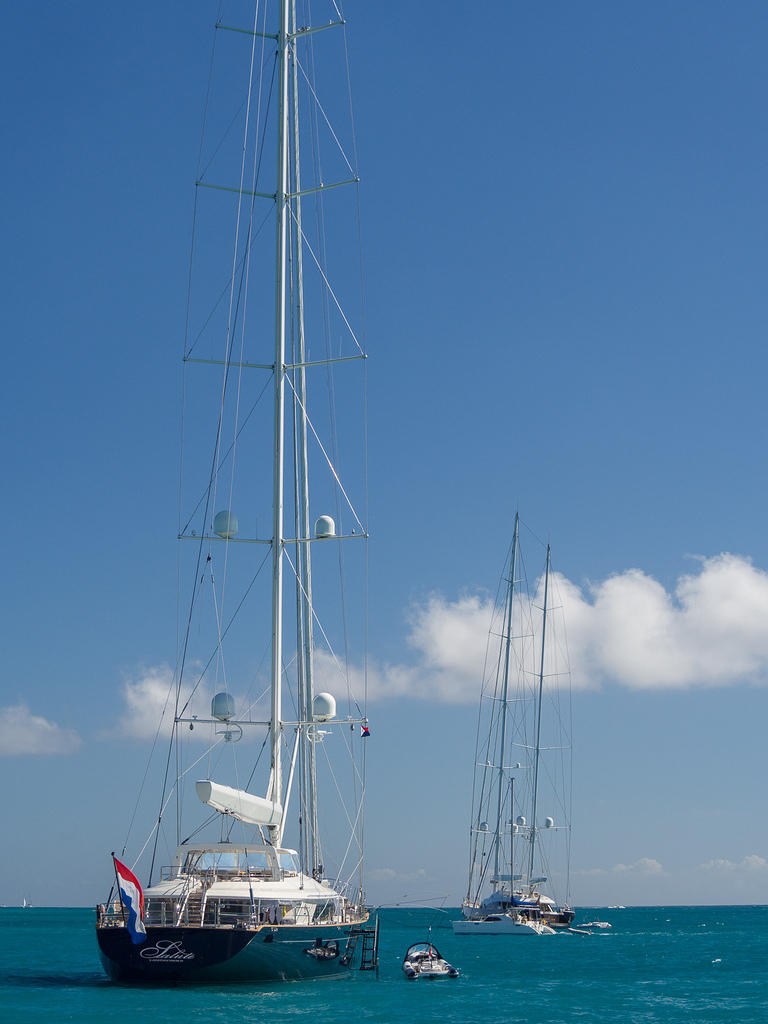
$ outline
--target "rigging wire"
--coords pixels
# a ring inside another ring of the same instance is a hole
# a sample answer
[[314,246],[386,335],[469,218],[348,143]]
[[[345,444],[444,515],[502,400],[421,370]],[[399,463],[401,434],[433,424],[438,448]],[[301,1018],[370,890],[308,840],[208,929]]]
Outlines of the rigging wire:
[[[236,436],[239,437],[243,432],[271,383],[273,374],[271,372],[266,381],[247,414],[243,419]],[[207,488],[203,492],[183,527],[179,528],[179,536],[185,536],[188,529],[206,498],[207,492]],[[231,444],[221,457],[219,469],[223,467],[233,450],[233,446]]]
[[[345,678],[345,671],[336,654],[333,648],[329,638],[324,629],[322,624],[313,608],[312,613],[313,620],[316,624],[320,631],[336,666],[342,678]],[[299,587],[303,586],[298,577],[296,569],[290,557],[286,551],[285,555],[288,562],[296,577]],[[362,716],[362,711],[353,694],[352,700],[358,712]]]
[[[247,98],[244,122],[241,161],[233,246],[231,282],[225,339],[226,361],[229,362],[234,344],[237,318],[242,302],[242,311],[240,337],[240,366],[238,370],[235,391],[233,423],[234,436],[231,443],[230,475],[228,505],[231,510],[237,440],[237,428],[243,372],[242,368],[247,300],[247,288],[249,265],[250,237],[253,224],[253,206],[255,197],[251,197],[250,212],[245,233],[244,250],[237,297],[235,301],[235,284],[242,216],[243,190],[245,180],[257,40],[255,32],[258,19],[257,7],[251,44]],[[215,464],[216,469],[212,484],[213,489],[213,503],[215,507],[221,452],[221,427],[217,433]],[[217,608],[218,651],[216,683],[218,678],[218,670],[221,666],[225,688],[228,692],[221,642],[221,625]],[[228,558],[230,546],[226,537],[224,560],[224,569],[221,587],[221,602],[223,607],[227,577]],[[230,367],[226,364],[223,375],[220,418],[221,422]],[[259,66],[259,87],[256,106],[256,125],[255,132],[258,141],[258,120],[260,112],[262,59]],[[254,155],[255,169],[258,164],[258,145]],[[216,602],[215,584],[211,573],[214,602]],[[263,52],[264,44],[263,37],[261,43]]]
[[321,451],[336,482],[339,489],[343,495],[360,529],[364,536],[365,530],[349,497],[342,483],[337,471],[324,447],[316,430],[304,407],[301,402],[289,377],[286,378],[293,393],[296,397],[296,400],[301,407],[303,413],[306,417],[306,421]]
[[[271,552],[268,547],[266,553],[263,558],[237,606],[231,616],[221,636],[221,641],[223,642],[248,597],[260,574],[270,556]],[[177,717],[184,714],[202,681],[208,669],[218,653],[218,643],[199,675]]]
[[[193,588],[186,628],[181,646],[180,656],[177,660],[177,681],[174,720],[178,718],[182,681],[188,648],[192,611],[195,605],[203,543],[202,538],[198,550]],[[168,778],[172,754],[176,751],[178,776],[178,743],[173,741],[178,739],[178,731],[175,726],[169,746],[161,792],[161,808],[158,819],[158,826],[161,819],[165,795],[168,785]],[[201,132],[200,153],[202,150],[207,114],[208,99],[210,92],[211,72],[214,58],[216,33],[214,33],[214,41],[212,50],[204,117]],[[188,335],[189,305],[191,292],[192,263],[194,250],[194,234],[195,228],[193,223],[193,240],[190,257],[190,275],[188,285],[187,327],[185,329],[185,348]],[[221,426],[221,412],[220,414],[212,468],[212,476],[215,469],[220,446]],[[153,849],[150,871],[150,881],[155,862],[159,832],[159,827]],[[177,838],[180,833],[180,799],[177,803]],[[222,403],[228,374],[228,367],[226,365],[222,387]],[[209,501],[206,501],[204,522],[208,520]],[[179,496],[181,501],[182,489],[182,472],[180,467],[180,481]],[[195,201],[195,219],[197,208]]]

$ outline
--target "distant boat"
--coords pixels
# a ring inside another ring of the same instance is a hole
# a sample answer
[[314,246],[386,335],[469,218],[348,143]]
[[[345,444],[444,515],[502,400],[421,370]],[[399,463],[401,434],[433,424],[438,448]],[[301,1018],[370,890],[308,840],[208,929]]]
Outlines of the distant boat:
[[21,909],[29,909],[31,908],[31,904],[27,901],[26,897],[24,897],[22,902]]
[[[549,841],[559,835],[563,849],[562,879],[567,896],[570,823],[568,772],[571,739],[555,733],[569,716],[553,708],[549,728],[544,729],[545,709],[559,700],[559,682],[548,646],[548,622],[551,574],[550,548],[547,544],[540,626],[536,640],[532,602],[525,588],[519,534],[519,518],[516,514],[508,579],[489,638],[488,661],[495,666],[481,696],[475,763],[468,889],[462,905],[463,919],[452,922],[455,934],[505,934],[514,935],[553,934],[556,929],[569,929],[575,912],[541,890],[548,879],[553,850],[544,849],[543,832]],[[544,795],[545,758],[553,756],[555,763],[547,766],[546,778],[557,785],[548,785],[546,799],[555,803],[552,814],[539,821]]]

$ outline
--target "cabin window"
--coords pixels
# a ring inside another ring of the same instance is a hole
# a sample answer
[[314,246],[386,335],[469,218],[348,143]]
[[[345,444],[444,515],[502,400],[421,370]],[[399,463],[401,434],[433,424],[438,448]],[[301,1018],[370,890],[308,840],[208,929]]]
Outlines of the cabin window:
[[259,872],[266,871],[271,872],[271,865],[266,851],[259,851],[255,852],[249,851],[244,856],[243,870],[247,866],[250,870]]
[[289,852],[278,852],[278,858],[281,869],[284,871],[298,873],[298,868],[294,854]]
[[272,870],[268,854],[263,850],[254,851],[234,850],[232,851],[213,851],[191,852],[187,855],[184,866],[184,872],[190,874],[205,873],[219,877],[231,877],[239,874],[254,873],[262,874],[266,872],[270,875]]

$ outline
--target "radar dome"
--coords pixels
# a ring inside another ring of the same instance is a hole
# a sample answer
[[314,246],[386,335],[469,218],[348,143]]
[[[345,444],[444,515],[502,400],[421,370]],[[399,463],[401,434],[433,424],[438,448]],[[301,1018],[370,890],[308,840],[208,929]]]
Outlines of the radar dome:
[[525,826],[526,824],[526,820],[525,816],[521,815],[519,816],[518,816],[516,820],[516,824],[521,827]]
[[331,516],[323,515],[318,518],[315,523],[315,535],[317,539],[333,538],[336,534],[335,522]]
[[552,828],[554,825],[554,820],[553,818],[549,816],[545,818],[545,828]]
[[237,535],[238,531],[238,519],[228,510],[222,510],[215,514],[213,526],[214,533],[221,538],[227,540]]
[[220,692],[215,695],[212,700],[211,709],[212,716],[224,722],[228,721],[235,715],[235,704],[234,699],[228,692]]
[[336,702],[334,697],[330,693],[322,692],[314,696],[313,705],[313,717],[318,721],[323,722],[336,717]]

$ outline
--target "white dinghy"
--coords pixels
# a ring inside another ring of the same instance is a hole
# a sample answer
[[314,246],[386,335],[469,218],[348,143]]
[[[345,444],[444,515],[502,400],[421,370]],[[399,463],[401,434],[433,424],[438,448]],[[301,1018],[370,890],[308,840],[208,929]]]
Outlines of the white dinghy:
[[409,980],[415,980],[422,977],[432,979],[458,977],[459,971],[444,959],[431,941],[414,943],[407,949],[402,966],[403,971]]

